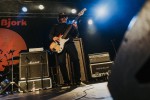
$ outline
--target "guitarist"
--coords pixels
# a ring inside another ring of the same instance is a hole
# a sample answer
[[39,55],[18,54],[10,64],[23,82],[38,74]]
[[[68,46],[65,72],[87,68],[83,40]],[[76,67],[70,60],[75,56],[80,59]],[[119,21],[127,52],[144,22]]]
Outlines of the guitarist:
[[[66,65],[66,53],[68,53],[70,57],[71,62],[73,62],[73,70],[75,83],[76,85],[80,85],[81,83],[80,77],[81,79],[80,67],[78,55],[77,50],[73,41],[73,39],[78,37],[79,33],[78,32],[78,28],[76,23],[73,23],[72,26],[73,26],[67,35],[67,37],[65,37],[70,39],[65,43],[63,51],[60,53],[56,53],[57,57],[58,63],[59,64],[62,75],[63,77],[65,87],[66,86],[70,85],[70,83],[71,83],[69,79],[67,70]],[[66,30],[71,24],[67,24],[67,22],[68,16],[64,13],[60,13],[58,17],[58,24],[55,24],[52,28],[49,35],[49,38],[51,42],[54,41],[59,41],[59,37],[61,33],[62,36],[63,34]]]

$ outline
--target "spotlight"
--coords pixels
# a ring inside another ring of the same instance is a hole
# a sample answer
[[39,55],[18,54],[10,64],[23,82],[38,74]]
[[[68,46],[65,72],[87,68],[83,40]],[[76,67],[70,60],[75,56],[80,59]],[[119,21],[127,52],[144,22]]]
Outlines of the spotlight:
[[108,10],[107,6],[103,6],[99,7],[99,8],[97,13],[99,17],[103,17],[103,18],[107,16],[108,14]]
[[25,12],[27,12],[28,8],[27,10],[27,7],[22,7],[22,11]]
[[88,22],[89,25],[92,25],[93,24],[93,20],[91,19],[89,19]]
[[108,4],[102,4],[104,5],[101,4],[96,7],[95,8],[95,12],[94,10],[96,17],[96,19],[103,19],[103,21],[107,19],[108,17],[109,19],[110,11],[110,6],[109,8]]
[[74,15],[77,11],[76,9],[72,9],[71,11]]
[[42,10],[44,9],[44,6],[43,5],[39,5],[39,9]]

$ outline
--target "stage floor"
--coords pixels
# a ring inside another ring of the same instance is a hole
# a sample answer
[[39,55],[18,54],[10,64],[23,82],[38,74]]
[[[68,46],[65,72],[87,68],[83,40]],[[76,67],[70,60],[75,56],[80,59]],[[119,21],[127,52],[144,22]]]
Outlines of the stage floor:
[[11,94],[7,95],[0,95],[0,100],[113,100],[111,96],[107,87],[107,82],[104,82],[100,83],[90,84],[86,85],[77,87],[66,87],[60,88],[60,87],[48,89],[46,90],[42,90],[33,92],[23,93],[16,93],[9,95]]

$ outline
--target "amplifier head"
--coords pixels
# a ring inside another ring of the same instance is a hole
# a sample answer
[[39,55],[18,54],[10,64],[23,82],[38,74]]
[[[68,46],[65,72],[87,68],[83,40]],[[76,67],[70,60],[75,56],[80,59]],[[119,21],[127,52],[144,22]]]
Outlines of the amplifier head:
[[110,57],[108,52],[102,52],[104,53],[100,53],[88,54],[89,58],[89,62],[92,63],[97,63],[106,62],[110,61]]

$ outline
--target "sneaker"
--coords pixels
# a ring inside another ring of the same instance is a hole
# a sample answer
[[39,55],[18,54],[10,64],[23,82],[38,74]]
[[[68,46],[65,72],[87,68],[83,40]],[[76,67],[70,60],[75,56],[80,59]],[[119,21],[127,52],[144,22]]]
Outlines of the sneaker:
[[84,85],[85,87],[86,84],[82,82],[81,81],[80,85]]
[[61,89],[67,89],[71,87],[70,84],[66,83],[61,85]]
[[76,82],[76,85],[79,86],[85,86],[86,84],[82,82]]

